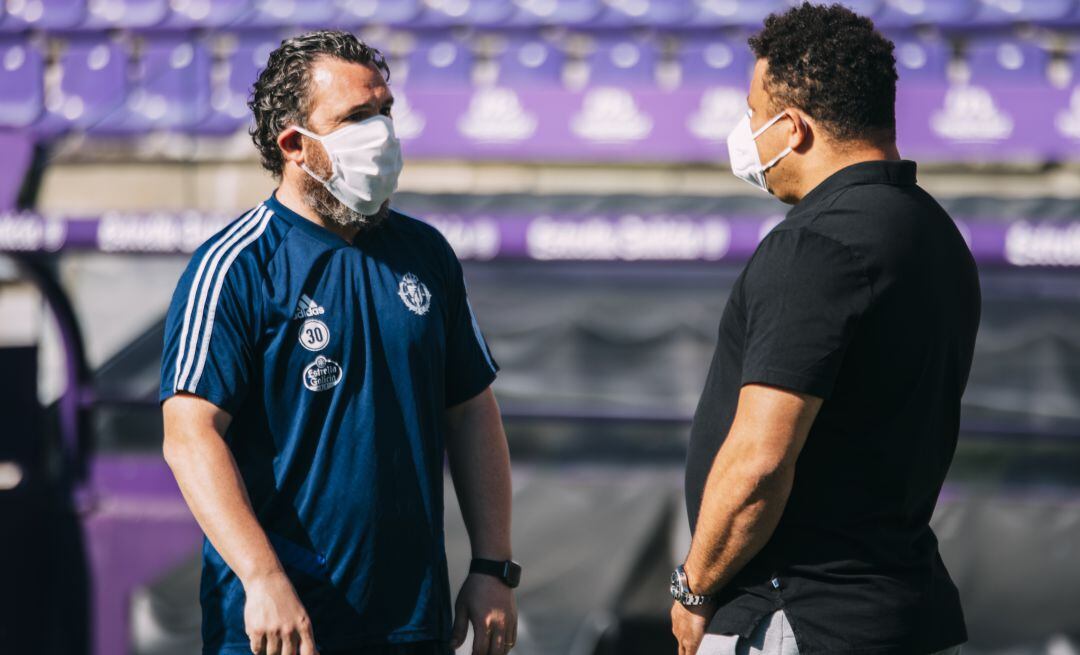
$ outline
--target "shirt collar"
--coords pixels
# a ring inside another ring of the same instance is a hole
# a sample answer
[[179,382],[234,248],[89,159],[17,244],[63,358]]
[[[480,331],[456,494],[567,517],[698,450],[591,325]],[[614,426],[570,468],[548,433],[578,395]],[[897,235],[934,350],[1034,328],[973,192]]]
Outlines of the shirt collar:
[[264,203],[274,214],[299,229],[311,235],[331,247],[339,247],[351,245],[345,239],[321,226],[305,218],[286,206],[277,199],[275,191]]
[[809,206],[829,196],[834,192],[849,186],[865,184],[882,184],[898,186],[910,186],[916,184],[916,162],[908,160],[876,160],[852,164],[835,172],[815,187],[797,205],[801,207]]

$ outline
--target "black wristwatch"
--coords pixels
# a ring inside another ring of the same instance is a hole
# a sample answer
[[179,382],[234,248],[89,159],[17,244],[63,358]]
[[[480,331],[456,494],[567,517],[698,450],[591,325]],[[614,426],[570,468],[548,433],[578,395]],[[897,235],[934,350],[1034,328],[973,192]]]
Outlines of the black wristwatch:
[[473,559],[470,566],[469,572],[492,576],[497,578],[510,588],[516,588],[520,583],[522,567],[512,560],[500,561],[481,559]]

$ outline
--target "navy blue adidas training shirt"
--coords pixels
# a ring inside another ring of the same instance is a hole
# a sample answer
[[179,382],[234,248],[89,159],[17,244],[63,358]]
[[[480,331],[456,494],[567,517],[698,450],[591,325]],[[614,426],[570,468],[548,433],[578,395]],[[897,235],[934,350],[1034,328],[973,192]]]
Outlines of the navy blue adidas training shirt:
[[[167,317],[160,400],[182,391],[202,396],[234,417],[225,438],[242,475],[255,512],[311,618],[319,649],[351,648],[368,644],[449,639],[451,617],[443,532],[444,409],[479,395],[493,382],[497,369],[469,307],[460,265],[447,242],[434,228],[397,212],[350,243],[294,213],[272,197],[211,238],[197,250],[178,285]],[[208,540],[204,543],[202,591],[204,653],[250,653],[243,617],[244,589]]]

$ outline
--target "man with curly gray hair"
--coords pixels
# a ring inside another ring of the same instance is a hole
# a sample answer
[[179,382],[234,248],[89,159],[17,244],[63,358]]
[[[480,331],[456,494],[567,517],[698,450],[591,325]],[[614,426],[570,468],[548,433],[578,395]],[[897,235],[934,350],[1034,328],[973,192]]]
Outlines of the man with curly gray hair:
[[[511,560],[509,455],[498,407],[490,387],[498,370],[468,302],[461,266],[447,242],[434,228],[389,208],[403,162],[393,126],[389,68],[380,52],[345,32],[318,31],[288,39],[272,53],[249,102],[255,118],[252,136],[265,167],[280,183],[272,195],[199,247],[180,280],[167,317],[160,396],[165,424],[164,455],[205,535],[201,593],[204,654],[327,655],[444,655],[462,644],[471,623],[474,655],[505,655],[516,642],[515,588],[521,568]],[[472,545],[470,572],[451,611],[443,526],[443,468],[446,456]]]

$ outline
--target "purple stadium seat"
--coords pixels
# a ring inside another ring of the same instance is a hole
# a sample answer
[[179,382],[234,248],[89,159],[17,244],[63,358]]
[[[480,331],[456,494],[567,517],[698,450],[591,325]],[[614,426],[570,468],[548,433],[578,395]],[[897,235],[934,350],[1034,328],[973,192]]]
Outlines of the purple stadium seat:
[[509,41],[504,51],[500,53],[496,61],[498,68],[498,81],[501,85],[525,87],[535,85],[560,85],[562,81],[562,74],[566,56],[559,48],[538,38],[531,39],[517,38]]
[[7,3],[7,13],[0,25],[0,31],[18,31],[29,28],[38,29],[63,29],[75,27],[81,24],[86,16],[86,0],[14,0]]
[[1054,23],[1068,17],[1076,5],[1076,0],[981,0],[973,21],[980,24],[997,25],[1021,22],[1044,23]]
[[1034,44],[1015,40],[974,41],[969,47],[966,58],[970,69],[972,83],[987,84],[1000,83],[1030,85],[1042,85],[1048,83],[1047,68],[1050,58],[1046,51]]
[[566,25],[570,26],[587,24],[598,16],[603,7],[601,0],[512,0],[517,10],[510,23],[520,25]]
[[401,78],[407,88],[438,88],[471,86],[473,57],[466,44],[447,38],[437,38],[420,42],[408,55],[406,61],[406,72]]
[[172,28],[219,28],[232,25],[243,20],[252,9],[250,0],[171,0],[170,5],[170,12],[162,25]]
[[682,43],[677,56],[681,71],[682,86],[731,86],[746,88],[751,75],[754,59],[745,42],[741,40],[733,40],[696,38]]
[[168,0],[87,0],[87,15],[83,27],[90,29],[117,28],[142,28],[151,27],[159,24],[165,19],[169,12]]
[[212,79],[210,101],[212,114],[197,126],[199,131],[210,133],[226,133],[235,131],[246,126],[251,117],[247,104],[248,98],[261,70],[265,67],[270,54],[279,44],[280,40],[276,35],[255,33],[237,36],[236,47],[227,57],[224,77]]
[[252,0],[252,10],[241,17],[237,22],[237,26],[258,28],[263,27],[310,26],[329,27],[341,13],[340,9],[333,0]]
[[417,24],[427,26],[471,25],[476,26],[488,26],[500,24],[509,19],[514,12],[513,4],[506,0],[425,0],[426,9]]
[[191,128],[207,114],[209,106],[210,55],[200,43],[178,36],[168,35],[144,44],[125,100],[114,110],[87,127],[89,131],[103,133],[137,133],[152,130],[184,131]]
[[945,41],[910,38],[893,38],[895,45],[895,53],[900,84],[947,84],[948,67],[951,57],[950,45]]
[[694,13],[693,3],[687,0],[604,0],[606,8],[594,24],[625,27],[636,25],[647,25],[660,26],[681,25],[687,23]]
[[627,85],[654,85],[659,54],[654,44],[647,40],[635,39],[628,37],[603,37],[595,41],[593,50],[585,59],[589,72],[589,84],[593,86],[602,85],[622,86]]
[[694,0],[697,7],[693,20],[694,24],[711,26],[720,25],[735,25],[759,27],[764,19],[771,13],[784,11],[792,6],[785,0]]
[[4,91],[0,96],[0,126],[9,127],[24,127],[34,122],[42,112],[43,104],[43,59],[41,53],[27,42],[5,39],[0,41],[0,86]]
[[50,127],[61,127],[90,128],[122,108],[126,99],[128,87],[127,74],[128,54],[120,45],[96,36],[71,40],[59,58],[60,80],[58,96],[50,99],[48,109],[49,113],[45,121]]
[[417,16],[421,9],[421,0],[340,0],[341,13],[338,19],[347,24],[356,25],[376,24],[385,25],[396,25],[410,22]]
[[953,26],[962,25],[974,15],[977,0],[885,0],[885,5],[875,19],[877,25],[884,28],[900,28],[918,25],[942,25]]

